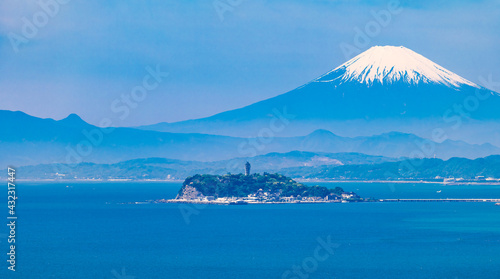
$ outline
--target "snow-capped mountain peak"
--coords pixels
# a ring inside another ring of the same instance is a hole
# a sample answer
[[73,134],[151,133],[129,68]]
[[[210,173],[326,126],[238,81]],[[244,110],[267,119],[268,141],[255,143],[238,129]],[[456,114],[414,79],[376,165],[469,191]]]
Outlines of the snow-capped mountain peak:
[[385,46],[374,46],[314,81],[315,82],[337,82],[341,83],[354,81],[372,86],[375,83],[386,84],[390,84],[398,82],[404,82],[413,85],[421,83],[435,83],[457,88],[466,85],[479,88],[479,86],[467,80],[448,70],[417,53],[405,47]]

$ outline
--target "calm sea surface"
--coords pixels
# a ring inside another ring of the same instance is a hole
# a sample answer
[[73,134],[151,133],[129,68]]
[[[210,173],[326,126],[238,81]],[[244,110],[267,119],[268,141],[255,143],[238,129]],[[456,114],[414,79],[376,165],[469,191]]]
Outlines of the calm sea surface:
[[[500,278],[500,207],[490,203],[385,203],[305,204],[227,206],[212,205],[201,208],[190,205],[164,204],[130,204],[147,200],[175,197],[181,183],[19,183],[17,187],[17,272],[7,271],[7,238],[6,217],[0,233],[0,246],[3,262],[0,278],[105,278],[112,279],[171,278],[436,278]],[[500,198],[500,186],[447,186],[432,184],[365,184],[359,183],[325,184],[329,187],[340,186],[349,191],[354,191],[364,197],[389,198]],[[0,198],[6,202],[6,186]],[[329,252],[321,245],[330,241]],[[5,202],[3,217],[7,215],[7,203]]]

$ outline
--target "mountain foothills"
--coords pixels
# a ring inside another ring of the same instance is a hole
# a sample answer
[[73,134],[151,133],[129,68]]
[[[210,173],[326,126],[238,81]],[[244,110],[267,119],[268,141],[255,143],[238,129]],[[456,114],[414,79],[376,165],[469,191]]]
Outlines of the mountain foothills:
[[302,179],[340,180],[421,180],[443,182],[442,180],[452,182],[471,181],[496,182],[500,181],[500,156],[497,155],[473,160],[462,158],[452,158],[446,161],[431,158],[423,159],[419,159],[415,161],[408,160],[397,162],[389,162],[377,164],[330,166],[326,166],[299,168],[292,168],[281,170],[283,174]]
[[149,131],[130,128],[112,128],[102,129],[86,123],[76,115],[71,115],[63,120],[41,119],[20,112],[0,111],[0,117],[5,124],[5,129],[0,131],[0,151],[3,155],[0,159],[1,167],[59,163],[68,164],[77,164],[82,162],[101,163],[113,163],[140,158],[159,157],[188,161],[218,161],[241,157],[251,157],[274,152],[285,153],[298,150],[318,153],[338,153],[347,152],[395,158],[419,155],[446,159],[455,156],[470,158],[476,158],[500,153],[500,148],[489,144],[471,144],[461,141],[446,140],[439,143],[410,134],[394,132],[371,136],[357,137],[342,137],[325,130],[318,130],[305,136],[289,137],[266,137],[246,138],[190,133],[176,133]]
[[[167,173],[179,178],[198,172],[221,174],[231,171],[244,160],[254,160],[262,171],[274,171],[297,168],[312,169],[325,168],[338,170],[353,165],[394,163],[398,158],[417,157],[448,159],[454,157],[462,157],[471,159],[500,154],[500,95],[469,81],[404,47],[373,47],[331,71],[292,91],[242,108],[221,113],[207,118],[135,128],[100,128],[87,123],[73,113],[63,120],[42,119],[17,111],[0,111],[0,118],[3,128],[0,132],[0,168],[34,165],[33,169],[25,168],[26,172],[43,177],[66,174],[71,177],[102,177],[88,168],[100,169],[103,178],[114,172],[139,179],[138,174],[126,168],[140,168],[153,177],[162,177]],[[66,168],[66,171],[48,171],[55,166]],[[305,172],[296,176],[308,176]]]
[[[179,180],[202,173],[209,175],[224,175],[230,173],[241,173],[246,160],[250,161],[256,173],[266,171],[277,172],[295,179],[313,180],[428,180],[441,182],[446,178],[468,181],[476,180],[480,177],[493,182],[500,180],[500,155],[495,155],[473,160],[462,158],[452,158],[446,161],[439,159],[429,158],[416,160],[406,159],[398,161],[390,158],[365,156],[361,154],[320,154],[296,152],[285,154],[272,154],[250,158],[241,158],[227,161],[207,162],[184,161],[159,158],[140,159],[111,164],[82,163],[73,165],[53,164],[19,167],[16,172],[18,177],[26,179],[45,179],[66,181],[73,180]],[[271,161],[280,157],[286,158],[285,163],[273,165]],[[5,177],[7,172],[1,172],[0,177]]]
[[320,77],[287,93],[241,108],[221,113],[207,118],[171,123],[162,123],[140,128],[150,130],[176,132],[187,131],[205,133],[213,133],[225,135],[254,137],[274,119],[287,119],[283,122],[286,127],[278,133],[283,136],[294,136],[306,134],[318,129],[327,129],[344,136],[372,135],[394,131],[410,133],[426,138],[432,138],[436,132],[445,134],[446,138],[479,143],[491,143],[500,146],[500,131],[499,120],[500,95],[488,89],[471,82],[459,76],[405,47],[383,46],[375,46]]
[[278,172],[283,169],[297,167],[354,164],[368,164],[398,161],[394,159],[380,156],[372,156],[356,153],[318,153],[293,151],[288,153],[274,153],[248,158],[237,158],[228,160],[208,162],[188,161],[160,158],[137,159],[111,164],[82,163],[78,164],[44,164],[33,166],[18,167],[17,172],[20,177],[31,179],[131,179],[135,180],[146,179],[180,179],[200,173],[219,175],[230,173],[240,173],[246,161],[251,161],[255,172]]

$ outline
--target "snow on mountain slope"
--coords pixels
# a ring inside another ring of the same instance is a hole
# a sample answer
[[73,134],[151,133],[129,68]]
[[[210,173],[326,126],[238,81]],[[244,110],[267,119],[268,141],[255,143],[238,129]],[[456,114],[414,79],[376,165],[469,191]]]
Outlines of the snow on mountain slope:
[[[404,47],[378,46],[370,49],[324,75],[286,93],[240,108],[224,112],[205,118],[173,123],[162,123],[144,127],[140,129],[185,133],[204,133],[244,137],[253,137],[260,134],[277,120],[285,119],[283,128],[274,136],[297,136],[309,133],[318,129],[328,129],[345,136],[371,135],[383,132],[397,131],[411,133],[427,137],[438,127],[446,129],[446,133],[450,138],[479,143],[490,143],[500,146],[500,131],[500,121],[500,94],[475,84],[449,71],[420,55]],[[460,129],[450,128],[455,126],[458,121],[462,122]],[[461,107],[467,113],[467,117],[460,111]]]
[[339,84],[347,82],[356,82],[365,84],[370,86],[375,83],[386,84],[390,84],[402,81],[411,85],[415,85],[421,83],[434,83],[456,88],[466,85],[479,88],[479,86],[467,80],[448,70],[417,53],[405,47],[385,46],[374,46],[326,74],[312,82],[338,82]]

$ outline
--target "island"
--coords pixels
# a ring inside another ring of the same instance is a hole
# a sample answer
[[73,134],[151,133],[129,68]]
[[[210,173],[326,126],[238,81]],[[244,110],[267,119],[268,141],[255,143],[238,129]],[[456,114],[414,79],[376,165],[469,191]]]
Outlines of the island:
[[332,203],[369,201],[364,199],[352,192],[345,192],[342,188],[338,187],[331,189],[320,186],[307,186],[297,182],[290,178],[280,174],[276,174],[265,173],[261,174],[255,173],[250,175],[247,169],[246,174],[231,174],[221,175],[199,174],[186,178],[175,199],[167,200],[158,200],[159,203],[190,203],[238,205],[243,204],[280,203]]

